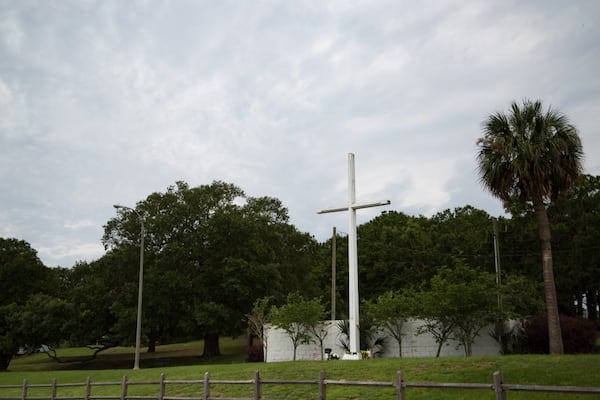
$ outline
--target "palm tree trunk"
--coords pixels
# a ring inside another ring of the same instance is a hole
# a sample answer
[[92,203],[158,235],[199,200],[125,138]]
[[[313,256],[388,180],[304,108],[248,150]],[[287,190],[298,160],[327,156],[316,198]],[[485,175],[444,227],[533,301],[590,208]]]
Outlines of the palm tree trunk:
[[541,245],[542,255],[543,272],[545,299],[548,323],[549,347],[550,354],[564,354],[559,315],[556,290],[553,269],[553,264],[551,244],[551,233],[549,221],[546,208],[541,198],[533,200]]

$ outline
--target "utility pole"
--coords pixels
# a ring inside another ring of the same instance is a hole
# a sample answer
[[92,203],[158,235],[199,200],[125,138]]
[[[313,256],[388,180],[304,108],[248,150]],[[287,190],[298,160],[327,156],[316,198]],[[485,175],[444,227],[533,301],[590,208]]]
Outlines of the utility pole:
[[332,244],[332,267],[331,290],[331,320],[336,320],[336,250],[336,227],[333,227]]
[[[495,265],[496,279],[496,283],[498,287],[501,283],[501,270],[500,259],[499,240],[498,225],[498,221],[495,217],[493,220],[493,231],[494,253]],[[502,309],[502,302],[501,295],[498,291],[498,308],[500,312]]]
[[501,276],[500,255],[499,244],[498,223],[497,218],[493,218],[493,232],[494,254],[496,277],[496,282],[498,310],[500,317],[497,319],[495,327],[496,335],[500,342],[503,352],[506,347],[505,326],[504,321],[501,316],[502,314],[502,297],[500,291],[501,280]]

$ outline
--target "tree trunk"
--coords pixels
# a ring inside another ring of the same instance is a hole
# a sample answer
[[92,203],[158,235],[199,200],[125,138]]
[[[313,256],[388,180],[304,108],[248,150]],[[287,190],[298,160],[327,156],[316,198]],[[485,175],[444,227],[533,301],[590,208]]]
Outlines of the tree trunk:
[[470,340],[465,340],[463,343],[465,354],[466,357],[471,357],[472,355],[472,341]]
[[545,300],[547,313],[549,341],[549,350],[550,354],[564,354],[559,315],[556,290],[553,269],[553,264],[551,244],[551,233],[549,221],[545,205],[540,197],[539,199],[534,199],[534,206],[542,252],[543,275],[544,283]]
[[207,333],[204,337],[204,347],[202,357],[208,358],[217,356],[221,355],[219,343],[219,334],[213,333]]
[[436,355],[435,357],[438,358],[440,357],[441,350],[444,343],[443,341],[440,341],[438,344]]
[[6,371],[13,357],[13,353],[11,351],[10,353],[0,352],[0,371]]
[[598,318],[598,297],[596,288],[586,291],[586,302],[588,315],[588,319],[595,322]]
[[583,290],[579,288],[575,296],[577,304],[575,308],[575,313],[574,315],[578,317],[584,317],[583,300]]
[[148,347],[147,353],[155,353],[156,351],[156,339],[152,338],[149,338]]

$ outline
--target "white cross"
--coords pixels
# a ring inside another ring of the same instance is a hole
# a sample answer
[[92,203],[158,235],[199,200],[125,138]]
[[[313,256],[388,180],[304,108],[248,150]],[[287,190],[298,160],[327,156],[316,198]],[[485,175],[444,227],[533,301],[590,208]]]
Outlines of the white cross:
[[318,214],[348,211],[349,215],[348,252],[349,276],[349,338],[350,352],[349,359],[360,359],[359,314],[358,273],[357,241],[356,214],[357,209],[367,208],[391,204],[389,200],[365,203],[356,203],[355,182],[354,153],[348,153],[348,194],[349,204],[345,207],[327,209],[319,211]]

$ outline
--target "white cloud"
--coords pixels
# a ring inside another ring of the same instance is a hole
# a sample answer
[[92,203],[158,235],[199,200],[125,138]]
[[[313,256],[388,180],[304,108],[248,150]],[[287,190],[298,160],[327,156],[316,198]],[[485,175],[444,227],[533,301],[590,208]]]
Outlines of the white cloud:
[[[599,104],[600,77],[596,72],[600,51],[596,44],[600,36],[596,20],[600,6],[594,3],[457,1],[408,3],[384,0],[347,2],[263,2],[257,3],[180,1],[171,3],[103,1],[31,3],[27,1],[0,3],[0,170],[1,233],[14,235],[32,242],[48,264],[70,266],[76,260],[101,255],[102,222],[113,216],[112,203],[134,204],[154,191],[162,191],[179,179],[196,186],[218,179],[235,183],[251,195],[279,197],[289,209],[293,224],[323,240],[330,235],[332,224],[346,225],[345,215],[316,216],[316,210],[346,202],[346,153],[356,153],[357,197],[363,200],[392,199],[390,209],[425,214],[472,203],[497,215],[499,204],[481,189],[475,173],[475,140],[480,134],[480,123],[488,113],[505,109],[513,99],[540,98],[568,114],[581,131],[589,174],[600,174],[595,114]],[[358,220],[364,222],[382,210],[361,210]]]
[[3,110],[0,114],[0,137],[4,137],[8,139],[13,139],[17,137],[20,130],[24,129],[26,118],[26,107],[24,99],[22,95],[7,84],[0,75],[0,110]]
[[12,52],[17,53],[21,50],[22,43],[25,35],[19,21],[17,21],[11,13],[7,13],[0,21],[0,40],[3,46],[8,50]]
[[[72,243],[74,239],[67,239],[71,243],[56,244],[49,246],[42,245],[37,247],[38,255],[44,262],[48,266],[72,267],[75,261],[92,261],[102,256],[105,251],[103,247],[100,243]],[[62,265],[63,260],[69,260],[73,261],[73,264]]]

